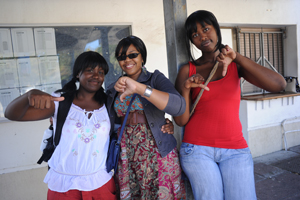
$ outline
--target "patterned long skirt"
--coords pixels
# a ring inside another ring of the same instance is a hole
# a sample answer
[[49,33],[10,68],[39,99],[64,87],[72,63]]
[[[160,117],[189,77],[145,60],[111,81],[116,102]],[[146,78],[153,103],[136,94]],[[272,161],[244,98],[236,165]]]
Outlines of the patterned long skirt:
[[118,171],[116,174],[116,181],[120,190],[120,197],[122,200],[133,199],[169,200],[178,199],[186,199],[186,195],[183,181],[181,178],[181,169],[179,161],[177,148],[173,149],[168,155],[162,158],[158,151],[158,149],[150,129],[147,124],[139,124],[135,125],[126,125],[121,142],[121,151],[118,166]]

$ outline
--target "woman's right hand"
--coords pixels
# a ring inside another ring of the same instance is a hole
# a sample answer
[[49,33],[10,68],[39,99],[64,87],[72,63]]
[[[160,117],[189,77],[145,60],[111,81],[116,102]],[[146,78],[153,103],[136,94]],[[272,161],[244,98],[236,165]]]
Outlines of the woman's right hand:
[[54,97],[49,94],[45,93],[41,91],[35,89],[28,92],[28,97],[29,105],[35,108],[36,109],[49,109],[51,106],[51,102],[56,101],[63,101],[64,99],[64,97]]
[[34,89],[18,97],[8,104],[7,108],[5,110],[5,117],[11,120],[20,121],[31,121],[45,119],[50,117],[54,115],[55,110],[55,106],[53,101],[63,101],[65,97],[53,97],[47,93],[44,92],[36,89]]
[[204,89],[208,91],[209,91],[209,88],[206,86],[204,84],[205,79],[199,74],[198,73],[196,74],[191,75],[193,76],[188,77],[188,78],[184,83],[184,87],[187,89],[199,87]]

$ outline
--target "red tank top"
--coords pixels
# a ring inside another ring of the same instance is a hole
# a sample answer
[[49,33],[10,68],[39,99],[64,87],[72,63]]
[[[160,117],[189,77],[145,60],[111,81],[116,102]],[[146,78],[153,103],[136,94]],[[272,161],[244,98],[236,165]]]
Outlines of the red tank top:
[[[208,85],[210,91],[204,91],[200,100],[197,105],[193,114],[185,127],[183,142],[199,145],[222,148],[235,149],[247,148],[248,146],[243,136],[241,123],[239,117],[240,95],[240,80],[236,65],[233,61],[228,67],[227,73],[225,77],[219,80],[211,82]],[[200,87],[191,89],[192,95],[192,103],[196,100],[197,96],[200,91]],[[190,76],[196,73],[196,67],[190,62],[189,76]]]

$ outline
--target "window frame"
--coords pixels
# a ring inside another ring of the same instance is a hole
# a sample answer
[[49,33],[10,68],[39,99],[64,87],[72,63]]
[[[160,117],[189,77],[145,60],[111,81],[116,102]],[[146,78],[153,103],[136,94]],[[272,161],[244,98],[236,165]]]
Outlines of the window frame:
[[[236,35],[236,44],[237,50],[240,54],[245,56],[251,59],[257,63],[261,65],[277,72],[284,76],[285,67],[284,64],[284,49],[285,29],[279,28],[247,28],[235,27]],[[264,94],[268,93],[268,92],[251,84],[243,79],[241,81],[241,96],[253,95],[258,94]],[[271,42],[270,41],[269,35],[272,35]],[[277,37],[274,40],[274,35]],[[259,51],[258,56],[257,55],[257,51]],[[256,40],[258,35],[258,41]],[[275,40],[278,43],[274,43]],[[277,63],[274,61],[277,60]],[[272,61],[269,60],[272,59]]]

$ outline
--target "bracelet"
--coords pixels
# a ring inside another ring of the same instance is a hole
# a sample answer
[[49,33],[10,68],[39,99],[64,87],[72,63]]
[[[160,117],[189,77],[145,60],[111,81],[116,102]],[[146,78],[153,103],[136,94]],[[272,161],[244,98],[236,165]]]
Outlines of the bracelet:
[[143,95],[144,96],[149,98],[152,92],[153,88],[152,88],[148,85],[147,84],[146,89]]

